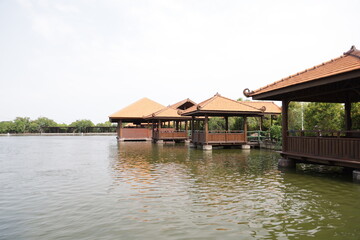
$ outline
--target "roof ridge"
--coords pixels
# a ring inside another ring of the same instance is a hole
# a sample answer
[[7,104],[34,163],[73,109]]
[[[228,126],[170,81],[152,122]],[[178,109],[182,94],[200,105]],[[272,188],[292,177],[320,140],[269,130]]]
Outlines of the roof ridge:
[[196,105],[196,108],[199,109],[199,108],[203,108],[207,105],[215,100],[215,98],[221,96],[219,93],[216,93],[214,96],[208,99],[207,99],[200,103]]

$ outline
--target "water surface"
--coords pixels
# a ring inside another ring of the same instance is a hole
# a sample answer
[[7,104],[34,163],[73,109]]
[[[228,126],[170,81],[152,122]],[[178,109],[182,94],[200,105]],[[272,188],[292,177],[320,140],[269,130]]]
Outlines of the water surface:
[[91,137],[0,137],[0,239],[309,239],[359,239],[360,235],[360,185],[351,182],[351,177],[342,173],[339,169],[308,166],[300,166],[294,171],[278,171],[277,166],[278,154],[267,150],[247,150],[233,149],[206,151],[191,149],[184,145],[159,145],[142,142],[133,142],[117,143],[114,137]]

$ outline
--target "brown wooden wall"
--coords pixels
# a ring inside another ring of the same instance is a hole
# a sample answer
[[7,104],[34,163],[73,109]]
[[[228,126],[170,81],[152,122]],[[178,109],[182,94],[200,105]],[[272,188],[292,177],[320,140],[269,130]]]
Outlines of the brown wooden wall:
[[145,139],[152,138],[152,133],[151,129],[145,128],[122,128],[122,138],[127,139]]

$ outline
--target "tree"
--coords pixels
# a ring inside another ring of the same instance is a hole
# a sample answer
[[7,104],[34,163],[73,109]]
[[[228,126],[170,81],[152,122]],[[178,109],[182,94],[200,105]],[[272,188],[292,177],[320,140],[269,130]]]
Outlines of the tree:
[[306,108],[306,104],[305,103],[295,102],[291,102],[289,103],[288,118],[288,128],[292,130],[300,130],[304,129],[302,127],[304,123],[304,118],[303,113],[304,115],[304,109]]
[[89,127],[93,127],[94,125],[94,123],[90,120],[85,119],[81,120],[78,120],[74,122],[69,125],[71,127],[75,127],[77,132],[85,132],[86,128]]
[[99,123],[95,125],[98,127],[110,127],[115,126],[117,125],[112,125],[114,124],[109,121],[107,121],[103,123]]
[[34,123],[36,128],[37,132],[42,132],[45,127],[57,127],[58,125],[54,120],[44,117],[39,117],[39,118],[33,121],[32,123]]
[[29,117],[17,117],[14,121],[14,131],[17,133],[24,133],[29,132],[30,128],[30,123],[31,121]]
[[305,119],[305,129],[311,130],[315,129],[326,130],[339,130],[343,127],[344,123],[344,105],[337,103],[320,103],[314,102],[308,104],[305,109],[304,115]]
[[0,122],[0,132],[1,134],[15,132],[15,127],[13,122],[11,121],[4,121]]
[[351,113],[352,119],[352,129],[355,130],[360,130],[360,102],[356,103],[352,103],[352,109]]

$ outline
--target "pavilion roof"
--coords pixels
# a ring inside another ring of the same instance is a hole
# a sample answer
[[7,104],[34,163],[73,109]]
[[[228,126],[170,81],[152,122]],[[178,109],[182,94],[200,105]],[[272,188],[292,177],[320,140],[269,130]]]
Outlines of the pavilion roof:
[[166,107],[145,117],[145,119],[156,119],[179,120],[184,119],[182,120],[190,119],[190,117],[182,116],[179,113],[179,109],[174,108],[171,106],[167,106],[169,107]]
[[110,121],[117,119],[130,120],[139,120],[144,119],[144,117],[160,110],[166,107],[154,101],[147,98],[143,98],[133,103],[109,116]]
[[214,116],[226,116],[249,115],[262,115],[263,112],[259,109],[247,104],[246,102],[241,102],[224,97],[217,93],[217,94],[210,98],[182,112],[182,116],[191,116],[195,115],[200,116],[206,114]]
[[276,104],[274,102],[266,101],[244,101],[242,102],[253,107],[260,109],[265,109],[263,113],[266,114],[281,114],[281,107],[280,107]]
[[189,98],[185,99],[181,101],[171,105],[169,106],[175,109],[180,109],[184,110],[195,105],[196,105],[196,103],[190,99]]
[[[259,95],[265,96],[271,95],[275,95],[276,91],[284,89],[295,86],[307,83],[314,82],[318,80],[328,78],[328,77],[346,73],[358,70],[360,70],[360,51],[355,48],[353,45],[352,48],[341,56],[313,67],[297,73],[253,91],[246,89],[244,91],[244,95],[248,97],[253,97]],[[260,98],[260,97],[256,99],[271,99],[270,97],[266,97]],[[274,94],[271,93],[274,92]]]

